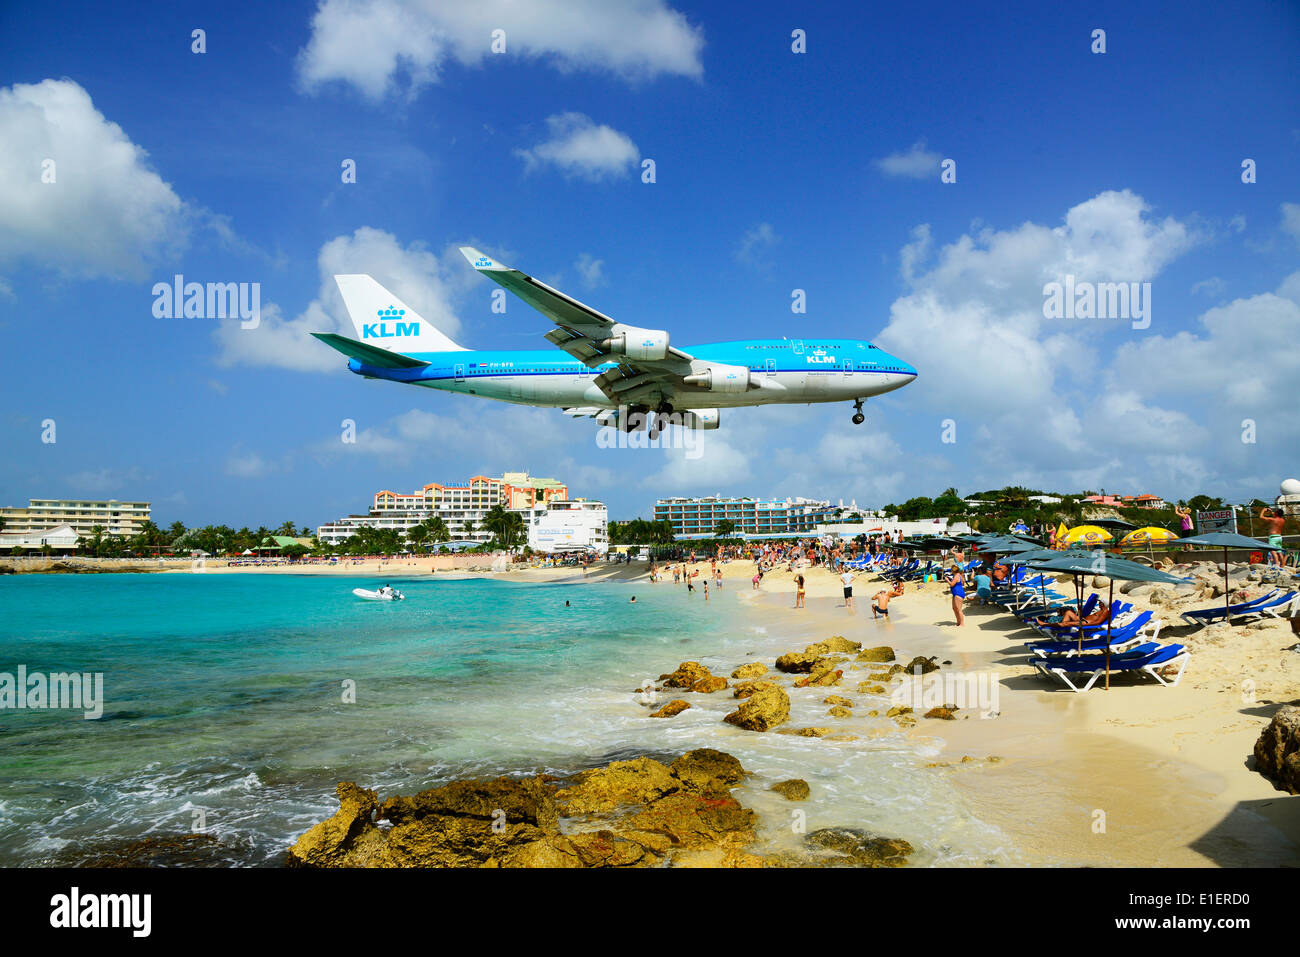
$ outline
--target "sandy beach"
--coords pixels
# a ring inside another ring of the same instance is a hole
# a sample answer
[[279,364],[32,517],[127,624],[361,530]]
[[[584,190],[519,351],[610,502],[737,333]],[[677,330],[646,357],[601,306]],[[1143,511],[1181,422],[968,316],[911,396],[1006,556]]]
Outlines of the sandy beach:
[[[1111,688],[1076,694],[1030,668],[1022,644],[1034,634],[999,607],[967,604],[965,625],[957,628],[943,582],[908,583],[906,594],[890,603],[891,619],[872,620],[869,597],[881,587],[874,572],[858,575],[856,611],[845,609],[838,578],[824,569],[807,570],[807,609],[794,609],[792,574],[782,571],[766,574],[759,591],[751,587],[752,563],[723,563],[724,589],[712,588],[708,606],[746,628],[761,622],[744,660],[712,662],[715,674],[726,675],[737,665],[756,660],[799,701],[785,732],[807,726],[809,713],[830,733],[820,738],[768,733],[773,748],[783,741],[795,762],[807,749],[863,748],[901,730],[931,758],[917,760],[929,773],[948,776],[971,815],[1008,834],[1024,863],[1187,867],[1300,866],[1300,797],[1288,795],[1253,769],[1252,746],[1278,706],[1300,700],[1300,655],[1288,621],[1200,629],[1174,628],[1179,608],[1118,594],[1166,621],[1160,639],[1185,644],[1192,657],[1180,685],[1166,689],[1148,678],[1118,677]],[[849,657],[841,681],[834,687],[792,690],[799,676],[773,671],[775,657],[838,634],[869,649],[888,645],[902,664],[916,657],[934,657],[942,673],[994,673],[999,700],[995,716],[963,707],[954,720],[926,719],[919,708],[909,722],[887,716],[893,693],[909,679],[897,675],[870,691],[882,665]],[[231,566],[213,560],[197,570],[187,562],[152,564],[155,569],[202,574],[334,575],[409,578],[489,577],[520,582],[644,582],[647,594],[674,587],[671,577],[651,584],[646,563],[547,568],[513,566],[507,572],[490,572],[492,556],[445,556],[407,560],[342,561],[335,565]],[[729,691],[711,695],[684,693],[696,709],[730,710],[737,705]],[[745,800],[762,814],[786,813],[756,789]],[[831,694],[852,701],[847,714],[827,714],[822,700]],[[701,561],[695,599],[704,602],[701,586],[710,566]],[[1205,601],[1190,597],[1179,607],[1203,607]],[[681,662],[665,659],[661,670],[671,672]]]
[[[943,582],[907,586],[906,595],[890,604],[891,621],[872,620],[868,597],[878,589],[874,573],[860,576],[855,585],[858,607],[853,615],[844,607],[839,579],[824,569],[807,570],[807,609],[793,609],[793,585],[789,573],[769,573],[758,591],[751,589],[752,564],[739,562],[723,565],[725,588],[709,597],[723,615],[738,603],[760,612],[769,632],[754,650],[754,659],[768,663],[777,655],[838,634],[869,647],[890,645],[900,661],[935,655],[945,671],[996,672],[999,688],[999,712],[988,720],[966,709],[955,720],[919,719],[908,733],[940,748],[941,758],[927,763],[934,774],[949,774],[977,816],[1012,835],[1030,863],[1069,860],[1096,866],[1300,866],[1300,797],[1286,794],[1253,769],[1252,747],[1278,705],[1300,700],[1300,656],[1288,621],[1192,629],[1172,627],[1176,616],[1137,597],[1122,596],[1166,621],[1160,638],[1185,644],[1193,656],[1178,687],[1164,688],[1148,678],[1118,677],[1110,689],[1077,694],[1036,674],[1022,646],[1034,634],[1001,608],[967,605],[965,626],[957,628]],[[853,690],[879,665],[849,662],[840,687],[823,690],[857,700],[852,716],[825,718],[833,733],[868,738],[893,721],[883,716],[891,700]],[[591,571],[587,580],[644,578],[648,588],[673,588],[671,580],[650,585],[644,565]],[[582,580],[572,569],[527,569],[508,576],[522,580]],[[824,737],[816,742],[827,748],[850,746]]]

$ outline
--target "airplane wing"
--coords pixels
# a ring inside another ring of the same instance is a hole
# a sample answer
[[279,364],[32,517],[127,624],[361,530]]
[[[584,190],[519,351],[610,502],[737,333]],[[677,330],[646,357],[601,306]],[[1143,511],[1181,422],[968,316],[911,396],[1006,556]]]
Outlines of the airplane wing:
[[608,398],[618,403],[670,401],[679,392],[691,392],[690,384],[682,380],[707,368],[707,364],[670,345],[667,332],[639,328],[620,323],[529,275],[500,263],[471,247],[459,247],[462,253],[476,270],[514,294],[553,321],[557,327],[544,337],[564,351],[592,367],[615,361],[617,366],[592,380]]

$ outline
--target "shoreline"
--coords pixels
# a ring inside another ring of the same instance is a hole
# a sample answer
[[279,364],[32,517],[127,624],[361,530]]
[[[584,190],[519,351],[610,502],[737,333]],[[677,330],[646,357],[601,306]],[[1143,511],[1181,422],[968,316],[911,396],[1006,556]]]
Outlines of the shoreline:
[[[652,720],[637,752],[649,756],[706,744],[737,755],[757,775],[736,790],[739,800],[758,814],[761,838],[777,856],[791,848],[785,822],[793,807],[807,809],[809,827],[851,826],[912,840],[887,802],[905,803],[916,795],[879,795],[879,814],[891,823],[878,829],[875,806],[847,803],[828,768],[839,761],[866,767],[881,754],[936,779],[925,794],[951,794],[953,820],[973,819],[1004,835],[1013,850],[1009,861],[983,860],[1020,866],[1295,866],[1300,864],[1300,796],[1287,795],[1253,769],[1252,746],[1278,705],[1300,698],[1300,658],[1286,622],[1160,635],[1187,645],[1193,658],[1177,688],[1121,677],[1111,689],[1078,694],[1041,678],[1027,664],[1021,641],[1031,633],[1003,610],[968,605],[966,626],[956,627],[943,583],[915,586],[890,605],[891,620],[872,621],[869,595],[879,587],[874,575],[858,576],[855,615],[844,609],[838,578],[823,569],[807,570],[807,609],[794,610],[792,577],[781,571],[766,575],[761,591],[751,589],[752,564],[742,561],[722,565],[725,588],[713,589],[709,606],[732,627],[727,637],[695,641],[678,651],[661,646],[653,673],[671,673],[681,662],[668,656],[695,658],[724,677],[742,662],[761,661],[791,697],[790,721],[763,733],[724,726],[721,716],[739,706],[730,689],[712,694],[663,689],[658,704],[680,697],[693,705],[683,716]],[[949,722],[915,713],[910,722],[888,718],[889,697],[859,689],[881,665],[849,659],[838,687],[793,689],[794,676],[771,670],[776,656],[840,635],[865,647],[894,647],[899,663],[936,655],[939,673],[997,672],[998,714],[986,720],[966,708]],[[645,598],[672,588],[672,581],[650,584],[645,563],[577,568],[517,568],[495,573],[482,566],[431,572],[428,558],[412,562],[207,569],[208,573],[371,576],[427,580],[489,579],[522,584],[619,582],[645,588]],[[590,687],[591,710],[622,722],[650,721],[632,692],[642,678],[629,675],[626,687]],[[767,790],[779,776],[807,778],[813,787],[812,799],[795,805]],[[830,716],[825,698],[851,699],[850,714]],[[797,737],[788,732],[814,726],[829,728],[828,737]],[[935,862],[932,854],[918,842],[916,867]],[[702,561],[694,601],[704,607],[700,586],[710,566]],[[609,754],[600,739],[592,741],[592,757]]]

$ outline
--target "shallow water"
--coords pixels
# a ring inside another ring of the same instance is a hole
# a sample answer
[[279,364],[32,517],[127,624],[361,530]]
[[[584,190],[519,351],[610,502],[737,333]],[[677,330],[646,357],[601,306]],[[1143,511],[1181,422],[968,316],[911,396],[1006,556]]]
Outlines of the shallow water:
[[[104,672],[104,715],[95,721],[69,711],[0,711],[0,865],[72,863],[100,848],[146,837],[189,833],[198,819],[228,850],[226,860],[244,865],[277,864],[294,837],[335,810],[334,783],[349,779],[388,794],[409,793],[458,777],[549,771],[560,774],[646,752],[671,757],[693,747],[714,746],[734,754],[756,775],[736,796],[763,816],[761,835],[769,847],[794,847],[803,830],[842,824],[907,838],[917,847],[916,864],[1014,863],[1018,857],[1001,833],[972,818],[944,777],[920,768],[927,755],[884,721],[881,736],[843,743],[739,731],[719,719],[736,704],[729,694],[689,695],[694,707],[672,720],[650,720],[635,688],[691,658],[724,673],[779,640],[727,593],[708,603],[672,587],[623,584],[524,584],[490,580],[401,580],[405,603],[372,603],[353,598],[352,587],[375,587],[376,579],[307,576],[158,574],[154,575],[17,576],[0,579],[0,672]],[[792,725],[825,724],[824,688],[792,691]],[[804,777],[813,787],[813,801],[796,807],[766,789],[785,777]],[[355,703],[344,703],[345,682],[355,682]]]

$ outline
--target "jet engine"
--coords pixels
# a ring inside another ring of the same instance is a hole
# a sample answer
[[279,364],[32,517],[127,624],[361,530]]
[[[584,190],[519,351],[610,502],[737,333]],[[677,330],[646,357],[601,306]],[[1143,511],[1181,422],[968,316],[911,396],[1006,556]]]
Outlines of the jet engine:
[[720,426],[720,411],[714,407],[706,409],[693,409],[684,411],[681,415],[681,425],[686,428],[701,430],[717,430]]
[[[751,371],[743,366],[714,364],[702,372],[689,375],[683,377],[683,382],[688,385],[698,387],[717,393],[727,394],[744,392],[751,388]],[[757,387],[757,383],[753,383],[753,387]]]
[[613,328],[614,335],[600,343],[601,347],[609,353],[635,360],[661,360],[667,357],[669,346],[669,334],[662,330],[652,330],[616,323]]

